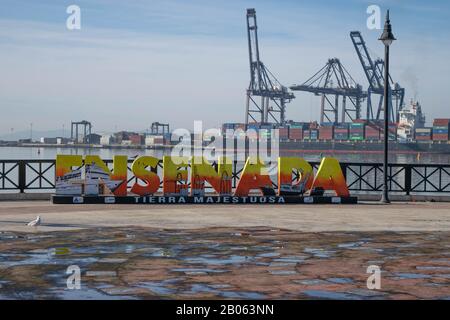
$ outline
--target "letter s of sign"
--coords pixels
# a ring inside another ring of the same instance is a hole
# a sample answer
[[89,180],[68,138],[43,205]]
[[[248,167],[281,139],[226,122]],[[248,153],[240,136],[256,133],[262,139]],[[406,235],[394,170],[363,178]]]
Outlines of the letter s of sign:
[[370,15],[367,19],[366,24],[368,29],[371,30],[380,30],[381,28],[381,10],[379,6],[377,5],[371,5],[367,7],[366,13]]
[[68,30],[80,30],[81,28],[81,10],[79,6],[75,5],[71,5],[67,7],[66,12],[68,14],[70,14],[66,21],[66,26]]
[[67,268],[66,273],[66,274],[70,274],[70,275],[67,279],[66,283],[69,290],[72,290],[77,289],[77,290],[81,289],[81,271],[79,266],[75,265],[72,265]]
[[371,273],[367,280],[367,288],[371,290],[378,289],[378,291],[381,287],[381,271],[379,266],[373,265],[371,265],[367,267],[367,269],[366,273]]

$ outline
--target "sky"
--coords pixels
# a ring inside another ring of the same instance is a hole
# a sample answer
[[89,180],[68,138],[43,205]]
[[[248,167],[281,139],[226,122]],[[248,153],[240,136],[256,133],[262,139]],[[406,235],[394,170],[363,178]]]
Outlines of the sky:
[[[217,126],[224,122],[244,122],[245,93],[249,80],[246,21],[246,8],[256,8],[261,59],[284,86],[302,83],[322,67],[329,58],[337,57],[357,82],[367,89],[367,82],[349,36],[351,30],[361,31],[373,56],[382,57],[383,45],[377,40],[382,30],[369,30],[366,25],[368,5],[379,5],[382,11],[390,9],[394,34],[398,40],[391,46],[391,76],[406,89],[406,99],[417,98],[421,103],[429,125],[434,117],[450,117],[448,90],[450,86],[450,1],[393,0],[389,1],[343,0],[339,1],[213,0],[69,0],[0,0],[0,135],[29,129],[31,122],[34,130],[68,129],[71,121],[88,120],[93,123],[94,131],[99,133],[126,130],[145,131],[153,121],[168,122],[172,128],[192,128],[194,120],[202,120],[205,128]],[[296,99],[287,106],[287,118],[298,121],[319,120],[319,98],[309,93],[295,92]],[[67,7],[74,4],[81,8],[81,30],[66,29]]]

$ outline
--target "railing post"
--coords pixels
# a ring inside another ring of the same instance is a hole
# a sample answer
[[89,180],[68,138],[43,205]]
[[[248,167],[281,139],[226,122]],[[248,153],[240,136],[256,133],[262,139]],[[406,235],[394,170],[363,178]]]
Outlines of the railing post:
[[412,169],[410,165],[406,165],[405,168],[405,189],[406,195],[410,195],[411,190],[412,186]]
[[347,164],[345,163],[340,163],[341,169],[342,172],[344,177],[345,181],[347,181]]
[[26,162],[22,160],[21,159],[18,163],[18,184],[20,192],[20,193],[24,193],[26,186]]

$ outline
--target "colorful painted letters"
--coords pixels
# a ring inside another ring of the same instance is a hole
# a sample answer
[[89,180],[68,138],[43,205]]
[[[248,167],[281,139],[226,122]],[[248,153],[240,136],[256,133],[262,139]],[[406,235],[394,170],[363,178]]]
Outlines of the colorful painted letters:
[[[232,163],[223,157],[219,158],[216,167],[202,157],[178,157],[164,156],[162,162],[162,170],[160,166],[160,160],[150,156],[142,156],[136,158],[131,165],[131,170],[136,178],[129,192],[136,195],[143,196],[153,195],[160,190],[160,183],[162,179],[162,194],[172,196],[202,196],[205,192],[205,184],[209,184],[218,195],[243,197],[252,194],[290,196],[306,194],[311,190],[320,189],[326,191],[334,191],[336,196],[345,197],[349,196],[349,191],[339,163],[336,159],[324,157],[315,175],[311,165],[302,158],[294,157],[279,157],[278,162],[278,168],[277,172],[270,173],[268,168],[260,159],[249,157],[244,166],[236,185],[234,192],[232,192]],[[113,156],[113,171],[109,170],[107,165],[99,156],[93,155],[85,156],[84,161],[82,155],[57,155],[56,162],[56,194],[69,194],[89,189],[89,194],[95,194],[95,189],[98,188],[98,194],[104,194],[104,190],[115,196],[127,196],[128,166],[128,160],[126,156]],[[271,178],[275,173],[277,176],[278,187],[276,191]],[[85,175],[83,180],[80,169],[85,164]],[[162,178],[157,174],[162,172]]]

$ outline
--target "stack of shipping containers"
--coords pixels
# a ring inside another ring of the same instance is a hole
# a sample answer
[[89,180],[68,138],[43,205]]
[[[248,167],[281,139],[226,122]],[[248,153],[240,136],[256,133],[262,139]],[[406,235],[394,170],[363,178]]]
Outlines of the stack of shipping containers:
[[415,140],[418,141],[431,141],[432,139],[432,128],[415,128]]
[[259,125],[258,123],[249,123],[247,126],[247,134],[249,138],[253,140],[257,140],[258,139]]
[[303,133],[303,140],[310,140],[310,130],[308,129],[306,130],[304,130]]
[[349,139],[355,141],[360,141],[364,140],[365,134],[365,123],[361,123],[357,122],[359,123],[352,123],[350,124],[349,133]]
[[289,139],[292,140],[299,140],[303,139],[304,131],[304,125],[299,123],[291,123],[293,124],[289,124]]
[[435,119],[433,122],[433,131],[432,136],[434,141],[448,141],[449,139],[449,131],[450,119]]
[[388,125],[389,131],[389,140],[392,141],[396,141],[397,139],[397,131],[398,127],[397,123],[389,123],[389,127]]
[[342,124],[337,124],[334,129],[334,140],[348,140],[349,138],[349,124],[347,123],[340,123]]
[[319,130],[317,129],[310,129],[310,138],[308,139],[313,140],[318,140],[319,136]]
[[271,132],[274,127],[273,124],[269,123],[261,123],[259,129],[259,138],[262,139],[270,139],[271,137]]
[[222,126],[222,134],[225,135],[227,130],[234,130],[235,124],[233,123],[223,123]]
[[287,126],[281,126],[277,129],[279,129],[279,139],[284,140],[290,139],[289,138],[289,127]]
[[323,123],[321,127],[319,129],[319,140],[333,140],[334,126],[334,124],[332,123]]
[[[397,139],[397,131],[398,127],[396,123],[389,123],[388,125],[389,137],[389,141],[396,141]],[[381,123],[380,126],[380,140],[384,140],[384,124]]]
[[375,125],[371,126],[372,125],[367,125],[365,129],[365,139],[367,140],[376,141],[380,140],[380,127],[379,127]]

